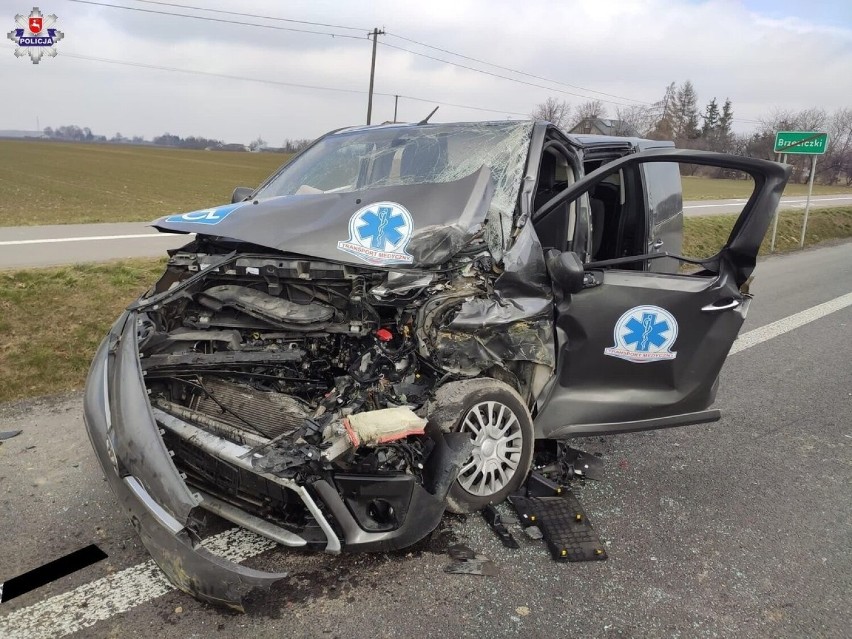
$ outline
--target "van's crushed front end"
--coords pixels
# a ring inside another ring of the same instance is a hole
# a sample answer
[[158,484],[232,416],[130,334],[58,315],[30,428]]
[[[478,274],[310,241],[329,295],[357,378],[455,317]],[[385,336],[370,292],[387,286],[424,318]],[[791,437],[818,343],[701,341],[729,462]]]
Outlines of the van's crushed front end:
[[256,571],[214,555],[199,544],[210,512],[286,546],[319,549],[334,553],[345,550],[393,550],[419,541],[436,527],[444,511],[446,491],[470,453],[470,437],[430,427],[408,409],[401,410],[409,420],[400,428],[398,418],[387,424],[368,424],[355,434],[387,432],[386,437],[419,433],[423,435],[379,443],[380,435],[338,464],[322,442],[334,440],[345,450],[351,449],[350,433],[335,433],[324,439],[320,419],[310,418],[308,405],[295,397],[262,390],[248,379],[264,380],[264,373],[221,375],[221,360],[186,374],[179,364],[148,366],[150,359],[142,356],[147,319],[136,312],[124,313],[95,356],[85,398],[85,420],[93,445],[110,485],[154,559],[176,586],[202,599],[240,609],[243,596],[254,588],[267,586],[285,575]]
[[[212,523],[227,520],[284,546],[330,552],[395,550],[415,543],[436,528],[447,505],[447,496],[461,472],[478,491],[489,483],[471,460],[476,444],[470,432],[458,433],[460,398],[477,402],[497,385],[518,400],[515,410],[522,416],[553,370],[552,303],[541,250],[528,225],[518,233],[502,233],[499,178],[476,158],[471,174],[439,183],[385,185],[353,192],[282,195],[160,219],[160,230],[198,233],[195,241],[172,253],[163,278],[118,319],[95,356],[86,388],[85,417],[91,441],[110,484],[154,559],[176,586],[202,599],[240,609],[248,591],[269,585],[285,575],[257,571],[214,555],[200,543]],[[501,473],[502,485],[523,480],[531,454],[531,425],[524,446],[493,447],[488,473]],[[502,155],[523,166],[529,129],[510,130]]]

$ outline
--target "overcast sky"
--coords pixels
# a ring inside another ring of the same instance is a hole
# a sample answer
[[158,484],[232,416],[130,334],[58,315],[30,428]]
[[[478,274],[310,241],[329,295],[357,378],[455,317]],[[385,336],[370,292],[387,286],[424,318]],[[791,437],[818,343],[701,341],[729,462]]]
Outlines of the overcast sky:
[[[711,97],[732,99],[739,132],[775,106],[794,109],[852,107],[852,3],[785,0],[676,0],[588,1],[486,0],[372,1],[172,0],[181,4],[331,24],[355,29],[332,28],[213,13],[129,0],[97,0],[101,3],[277,26],[273,29],[123,10],[63,0],[38,0],[43,14],[55,13],[66,38],[58,44],[59,55],[34,66],[27,58],[15,59],[11,42],[3,38],[0,48],[0,75],[4,95],[0,103],[0,129],[27,129],[68,124],[90,127],[97,134],[153,137],[166,131],[183,136],[194,135],[247,143],[258,136],[277,146],[286,138],[312,138],[336,127],[365,123],[371,50],[365,31],[376,26],[388,31],[379,41],[375,90],[383,95],[375,97],[373,123],[393,118],[394,94],[422,99],[399,98],[399,119],[419,120],[440,103],[435,121],[519,118],[550,96],[578,103],[591,98],[604,99],[612,116],[617,105],[659,101],[668,82],[692,79],[702,108]],[[14,14],[29,14],[32,5],[16,0],[0,0],[0,23],[4,34],[14,28]],[[417,56],[385,45],[392,45],[550,88],[525,85]],[[565,84],[523,76],[420,46],[394,36],[399,36]],[[283,27],[345,34],[349,38],[285,31]],[[349,92],[295,87],[275,82],[344,89]],[[199,71],[217,75],[191,74],[132,65]],[[480,111],[449,104],[493,110]]]

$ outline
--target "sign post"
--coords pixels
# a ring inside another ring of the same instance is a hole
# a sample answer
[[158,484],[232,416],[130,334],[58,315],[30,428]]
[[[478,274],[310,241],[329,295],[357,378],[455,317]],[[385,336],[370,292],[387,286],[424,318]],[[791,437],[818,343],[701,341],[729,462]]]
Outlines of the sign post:
[[[828,134],[819,132],[787,131],[777,131],[773,152],[783,153],[785,162],[787,154],[804,155],[812,155],[812,160],[809,181],[809,188],[805,207],[803,223],[800,239],[800,248],[804,247],[805,238],[812,192],[815,175],[817,156],[826,153],[828,141]],[[774,252],[779,211],[776,210],[773,225],[773,233],[770,250]]]
[[[776,241],[779,213],[777,207],[773,219],[773,227],[772,232],[770,249],[770,253],[774,253]],[[787,155],[785,152],[783,155],[779,153],[778,158],[781,163],[786,164],[787,162]]]

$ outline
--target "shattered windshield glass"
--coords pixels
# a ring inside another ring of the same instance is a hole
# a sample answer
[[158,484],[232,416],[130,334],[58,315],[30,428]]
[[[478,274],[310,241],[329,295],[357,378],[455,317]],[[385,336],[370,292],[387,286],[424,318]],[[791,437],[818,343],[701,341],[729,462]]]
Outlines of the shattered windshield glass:
[[495,244],[502,245],[502,237],[508,235],[525,165],[533,123],[529,121],[517,122],[497,122],[409,125],[343,131],[325,136],[261,188],[257,197],[264,199],[278,196],[352,192],[370,188],[386,186],[451,182],[469,176],[484,166],[490,168],[495,190],[489,217],[497,216],[494,232],[498,233]]

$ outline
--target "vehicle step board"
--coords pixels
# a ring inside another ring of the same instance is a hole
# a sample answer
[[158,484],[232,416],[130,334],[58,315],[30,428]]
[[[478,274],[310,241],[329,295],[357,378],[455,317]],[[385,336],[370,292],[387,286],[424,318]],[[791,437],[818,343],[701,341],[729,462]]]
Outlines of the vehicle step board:
[[606,560],[608,557],[606,549],[585,513],[579,501],[568,489],[562,488],[560,496],[528,497],[513,495],[510,500],[518,515],[522,525],[539,527],[554,559],[558,561],[580,562]]

